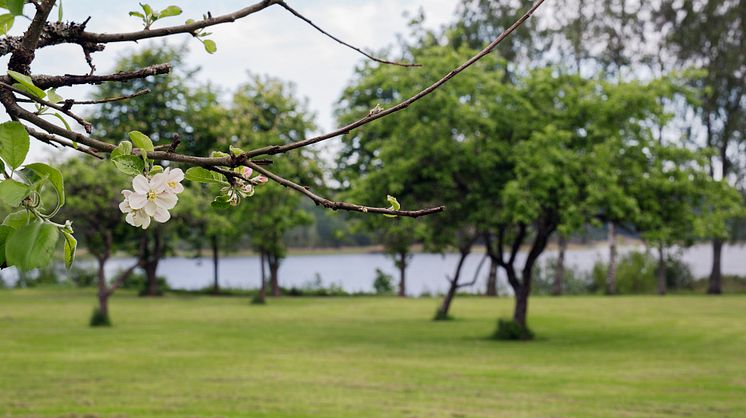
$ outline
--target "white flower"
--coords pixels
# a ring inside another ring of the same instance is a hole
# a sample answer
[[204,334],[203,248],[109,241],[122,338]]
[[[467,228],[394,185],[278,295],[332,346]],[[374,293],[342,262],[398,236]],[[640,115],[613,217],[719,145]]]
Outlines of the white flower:
[[133,185],[134,191],[127,198],[130,207],[135,210],[143,209],[148,216],[153,216],[157,222],[166,222],[170,217],[168,210],[173,208],[176,204],[178,200],[177,196],[168,189],[167,182],[169,179],[165,172],[157,174],[149,181],[144,175],[137,175],[133,180]]
[[143,229],[147,229],[151,223],[151,219],[143,209],[133,209],[130,205],[129,199],[133,193],[131,190],[123,190],[122,193],[125,197],[124,201],[120,203],[119,207],[122,212],[126,214],[126,222],[133,226],[142,228]]
[[156,174],[153,178],[153,181],[155,181],[157,176],[161,176],[165,177],[165,182],[166,190],[172,193],[177,194],[183,192],[184,187],[181,183],[185,176],[182,170],[178,168],[171,170],[171,168],[166,168],[163,173]]

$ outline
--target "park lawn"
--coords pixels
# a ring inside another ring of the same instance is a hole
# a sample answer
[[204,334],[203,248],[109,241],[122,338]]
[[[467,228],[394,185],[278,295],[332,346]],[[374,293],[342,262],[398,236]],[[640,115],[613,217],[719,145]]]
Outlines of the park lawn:
[[115,326],[109,329],[90,329],[86,323],[94,303],[93,290],[0,290],[0,417],[551,417],[746,417],[746,296],[587,297],[533,298],[530,304],[530,323],[539,338],[531,342],[499,342],[487,339],[498,317],[509,315],[513,301],[507,298],[458,297],[452,309],[457,320],[437,323],[429,320],[437,305],[436,299],[362,298],[283,298],[264,306],[252,306],[244,298],[171,296],[147,300],[128,293],[118,293],[110,303]]

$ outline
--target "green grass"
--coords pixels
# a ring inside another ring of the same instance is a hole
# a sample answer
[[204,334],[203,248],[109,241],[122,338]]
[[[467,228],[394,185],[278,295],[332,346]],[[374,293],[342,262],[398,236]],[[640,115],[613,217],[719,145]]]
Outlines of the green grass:
[[428,417],[746,417],[746,296],[590,297],[534,298],[530,307],[530,325],[538,338],[531,342],[498,342],[486,338],[494,331],[497,317],[510,315],[511,299],[457,298],[453,307],[454,321],[431,322],[438,301],[432,299],[400,300],[393,298],[302,298],[271,300],[267,306],[252,306],[246,298],[168,296],[160,299],[144,299],[121,292],[111,302],[113,327],[106,329],[87,327],[95,296],[91,290],[0,290],[0,416],[25,417]]

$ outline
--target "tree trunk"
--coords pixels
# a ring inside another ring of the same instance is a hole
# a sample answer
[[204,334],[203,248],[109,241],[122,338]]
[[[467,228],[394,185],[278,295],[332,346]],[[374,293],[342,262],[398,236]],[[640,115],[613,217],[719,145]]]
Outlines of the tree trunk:
[[465,260],[470,252],[470,247],[467,251],[461,250],[460,257],[455,270],[454,275],[449,281],[450,285],[439,309],[436,311],[435,320],[444,320],[449,318],[449,312],[452,301],[459,287],[460,274]]
[[617,285],[616,281],[617,265],[616,228],[615,224],[612,222],[608,222],[609,260],[607,278],[607,293],[612,295],[617,293]]
[[213,263],[214,276],[213,285],[213,293],[217,294],[220,292],[219,279],[219,250],[218,239],[216,235],[211,236],[212,243]]
[[110,295],[106,282],[105,269],[106,258],[100,257],[98,260],[98,292],[99,312],[102,317],[109,318],[108,303],[108,299]]
[[555,274],[552,292],[553,295],[558,296],[562,294],[562,290],[564,278],[565,270],[565,255],[567,247],[567,237],[563,234],[558,234],[558,254],[557,263],[555,267]]
[[261,273],[259,290],[254,303],[264,304],[266,300],[266,289],[265,284],[266,282],[265,277],[266,277],[265,272],[265,252],[261,250],[260,255],[260,275]]
[[398,297],[406,297],[406,278],[407,258],[408,254],[405,252],[399,252],[399,259],[396,264],[399,270],[399,274],[400,278],[399,277]]
[[527,326],[527,321],[528,299],[530,292],[529,288],[525,285],[523,285],[514,290],[515,294],[515,303],[513,319],[520,326],[525,329]]
[[487,296],[497,296],[497,279],[498,263],[496,259],[493,259],[490,255],[490,264],[487,282],[486,293]]
[[713,259],[712,268],[709,280],[709,283],[707,291],[708,294],[722,294],[722,277],[721,266],[722,254],[723,240],[719,239],[714,239],[712,243],[713,251]]
[[163,254],[163,250],[162,233],[159,227],[153,231],[153,248],[151,249],[149,245],[150,240],[146,232],[143,238],[145,240],[142,244],[142,266],[146,276],[146,287],[141,295],[146,296],[160,296],[162,291],[158,288],[157,275],[157,268],[160,260]]
[[666,294],[666,270],[663,245],[659,243],[658,248],[658,269],[657,273],[658,287],[658,294],[662,296]]
[[272,296],[277,297],[281,296],[281,291],[279,285],[278,274],[280,262],[280,258],[275,255],[267,253],[267,261],[270,272],[270,280]]

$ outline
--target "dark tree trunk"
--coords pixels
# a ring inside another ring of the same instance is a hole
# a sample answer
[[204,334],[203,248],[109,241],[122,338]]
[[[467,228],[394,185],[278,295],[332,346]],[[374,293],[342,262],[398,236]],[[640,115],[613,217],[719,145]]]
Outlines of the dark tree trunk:
[[667,290],[666,285],[666,270],[664,253],[664,249],[662,244],[658,244],[658,267],[657,272],[658,290],[658,294],[662,296],[666,294]]
[[709,283],[707,291],[708,294],[722,294],[722,276],[721,267],[723,240],[719,239],[715,239],[712,243],[713,251],[713,260],[711,273],[709,279]]
[[558,254],[557,263],[555,267],[555,274],[552,292],[553,295],[558,296],[562,294],[562,290],[563,286],[565,271],[565,255],[567,247],[567,237],[563,234],[558,234]]
[[522,284],[515,292],[515,303],[513,319],[515,322],[523,328],[527,328],[528,297],[529,298],[530,291],[528,287]]
[[406,270],[408,263],[407,256],[408,258],[408,253],[404,252],[400,252],[398,255],[398,260],[396,261],[396,265],[399,270],[399,276],[398,297],[406,297]]
[[106,281],[105,269],[106,257],[98,257],[98,294],[99,310],[100,316],[105,318],[109,318],[108,301],[110,294]]
[[275,255],[267,253],[267,261],[270,273],[270,280],[272,296],[277,297],[281,296],[281,292],[279,284],[278,274],[280,262],[280,258]]
[[440,306],[436,312],[434,319],[437,320],[449,319],[449,312],[452,301],[456,294],[459,287],[459,281],[463,265],[471,250],[471,246],[469,244],[468,248],[462,248],[460,251],[460,257],[455,270],[453,277],[449,279],[449,288]]
[[617,293],[617,285],[616,280],[617,266],[616,227],[614,222],[609,222],[608,225],[609,260],[607,276],[607,293],[612,295]]
[[219,279],[219,250],[218,239],[216,235],[213,235],[211,238],[212,243],[213,263],[214,276],[213,283],[213,293],[216,294],[220,292]]
[[163,254],[163,250],[162,233],[159,227],[153,231],[153,246],[151,250],[150,245],[150,240],[146,232],[143,238],[144,240],[142,247],[142,266],[146,276],[146,288],[144,289],[143,296],[160,296],[162,291],[158,288],[157,273],[158,265]]
[[266,284],[265,263],[265,252],[261,250],[260,255],[260,285],[258,293],[255,302],[260,304],[264,304],[266,300],[266,289],[265,282]]
[[486,296],[497,296],[497,278],[498,262],[490,256],[490,263],[488,276],[486,290]]

